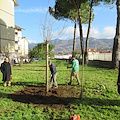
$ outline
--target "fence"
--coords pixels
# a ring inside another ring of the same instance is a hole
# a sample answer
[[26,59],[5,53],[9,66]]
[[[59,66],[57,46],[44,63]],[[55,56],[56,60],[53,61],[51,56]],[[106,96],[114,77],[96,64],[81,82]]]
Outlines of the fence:
[[[112,53],[89,53],[88,58],[90,60],[97,60],[108,61],[112,61]],[[120,59],[120,52],[119,54],[119,61]]]
[[[95,60],[108,61],[112,61],[112,53],[89,53],[88,55],[88,59],[91,60]],[[73,56],[71,54],[69,55],[55,55],[55,57],[53,58],[58,59],[69,59],[69,57]],[[119,54],[119,61],[120,59],[120,52]]]

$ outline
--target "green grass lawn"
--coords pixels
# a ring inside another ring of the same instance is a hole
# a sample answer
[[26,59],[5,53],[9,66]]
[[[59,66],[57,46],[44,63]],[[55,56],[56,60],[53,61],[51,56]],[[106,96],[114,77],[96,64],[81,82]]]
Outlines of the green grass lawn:
[[[10,87],[3,87],[2,79],[2,75],[0,72],[0,80],[1,78],[0,85],[0,119],[5,120],[11,119],[14,120],[22,120],[20,119],[27,120],[53,120],[57,119],[62,120],[68,120],[70,114],[78,114],[81,116],[81,120],[119,120],[120,118],[120,97],[118,93],[117,92],[117,84],[118,70],[109,69],[105,68],[99,68],[95,67],[85,66],[84,73],[84,84],[83,99],[78,98],[73,101],[65,108],[60,110],[52,109],[49,107],[44,108],[36,107],[32,106],[34,105],[26,104],[21,102],[13,101],[14,100],[8,98],[8,94],[13,93],[29,85],[33,85],[42,84],[46,82],[45,73],[45,61],[41,61],[37,62],[39,63],[34,62],[30,64],[24,64],[23,67],[15,66],[12,67],[13,85]],[[71,70],[72,69],[67,69],[67,67],[68,63],[65,61],[53,60],[53,62],[57,67],[58,72],[57,79],[58,84],[65,84],[69,81]],[[71,87],[76,86],[76,88],[81,87],[77,85],[77,81],[78,80],[74,79]],[[82,66],[80,66],[80,81],[82,77]]]

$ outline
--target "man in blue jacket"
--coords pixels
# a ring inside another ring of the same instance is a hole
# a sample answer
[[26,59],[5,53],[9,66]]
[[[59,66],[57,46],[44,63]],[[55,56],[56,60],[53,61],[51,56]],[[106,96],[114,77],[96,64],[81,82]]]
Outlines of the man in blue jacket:
[[54,85],[56,89],[58,86],[56,79],[57,74],[57,70],[55,65],[50,61],[48,62],[51,73],[51,79],[49,84],[49,88],[51,88],[54,81]]

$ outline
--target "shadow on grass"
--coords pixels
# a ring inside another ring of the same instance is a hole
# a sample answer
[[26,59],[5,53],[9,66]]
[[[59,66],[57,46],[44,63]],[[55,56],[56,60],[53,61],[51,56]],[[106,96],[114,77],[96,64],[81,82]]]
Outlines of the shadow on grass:
[[40,107],[45,105],[50,106],[62,105],[66,106],[70,104],[77,104],[88,105],[93,106],[91,105],[104,106],[120,106],[120,100],[116,100],[96,98],[91,98],[85,97],[82,99],[79,98],[80,92],[79,90],[75,90],[76,88],[77,87],[67,86],[65,84],[61,86],[56,89],[52,87],[46,95],[45,89],[46,89],[44,84],[40,84],[38,85],[30,85],[24,88],[23,90],[18,91],[14,92],[16,93],[10,94],[7,96],[14,101],[30,104],[36,105]]
[[3,86],[3,83],[0,83],[0,86]]
[[12,82],[12,86],[18,85],[19,86],[33,86],[37,87],[37,84],[41,84],[42,85],[44,83],[36,82]]
[[[56,105],[54,104],[61,105],[66,105],[64,106],[71,104],[76,104],[75,101],[77,100],[77,104],[81,103],[83,105],[88,105],[92,106],[90,105],[105,106],[120,106],[120,101],[118,100],[101,99],[97,98],[84,98],[84,102],[80,100],[78,98],[72,97],[58,97],[53,95],[49,96],[39,95],[23,94],[17,95],[10,94],[9,97],[11,99],[14,101],[25,103],[30,104],[36,104],[41,105],[39,104],[46,105]],[[0,94],[0,96],[5,96],[1,94]],[[79,100],[79,103],[78,101]]]
[[[21,86],[26,86],[38,84],[38,82],[13,82],[12,81],[11,86],[16,86],[14,85]],[[0,83],[0,86],[3,86],[3,83]],[[40,83],[39,82],[39,84],[40,84]],[[6,85],[6,87],[7,87],[7,86]]]
[[[58,69],[58,72],[63,72],[64,71],[68,72],[72,72],[72,69]],[[83,70],[86,71],[97,71],[95,70]],[[80,68],[79,72],[82,72]],[[99,71],[100,71],[100,70],[99,69]]]
[[31,85],[24,87],[25,88],[21,90],[11,94],[8,94],[8,98],[12,99],[14,101],[20,102],[22,103],[31,104],[36,106],[37,104],[37,107],[45,107],[49,106],[49,107],[58,109],[66,107],[68,104],[78,99],[77,97],[72,97],[76,94],[74,94],[74,90],[71,86],[67,87],[66,86],[66,85],[59,86],[58,88],[54,88],[54,87],[50,89],[48,93],[46,93],[46,88],[45,84],[40,84],[38,85]]
[[[49,96],[38,95],[24,94],[16,95],[10,94],[9,97],[11,99],[14,101],[25,103],[30,104],[38,104],[40,107],[40,104],[45,105],[49,105],[49,106],[57,104],[58,105],[65,105],[65,106],[69,104],[73,104],[75,103],[76,105],[75,101],[77,100],[77,104],[82,103],[80,104],[84,105],[88,105],[92,106],[90,105],[105,106],[120,106],[120,102],[119,100],[115,100],[103,99],[102,100],[98,98],[94,98],[88,99],[90,98],[84,98],[84,102],[83,103],[80,99],[78,103],[78,98],[70,97],[57,97],[53,95]],[[1,94],[0,94],[0,96],[5,96]]]
[[[46,70],[42,70],[32,69],[22,69],[22,71],[44,71]],[[14,69],[17,70],[21,70],[19,69]]]
[[86,97],[81,100],[81,104],[86,105],[90,105],[90,106],[94,105],[101,106],[120,106],[120,100],[115,100],[107,99],[103,98],[105,99],[97,98],[88,98]]
[[8,98],[13,100],[14,101],[23,103],[27,104],[31,104],[38,107],[46,107],[48,106],[52,108],[60,109],[61,107],[64,108],[66,107],[69,108],[68,106],[73,105],[77,105],[79,106],[81,104],[86,106],[89,105],[94,107],[94,105],[99,106],[120,106],[120,100],[113,100],[105,98],[95,98],[83,97],[83,99],[81,99],[79,98],[80,94],[80,90],[76,89],[76,87],[68,86],[64,85],[66,84],[60,86],[56,89],[57,88],[51,88],[47,94],[46,95],[45,89],[46,89],[44,84],[41,84],[37,85],[29,85],[25,87],[23,88],[25,89],[20,90],[10,94],[0,92],[0,98]]

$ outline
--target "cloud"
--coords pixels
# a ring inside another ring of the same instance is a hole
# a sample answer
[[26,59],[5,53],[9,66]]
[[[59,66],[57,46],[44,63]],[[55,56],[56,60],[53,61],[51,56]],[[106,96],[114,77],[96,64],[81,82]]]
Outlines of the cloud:
[[114,38],[115,34],[115,28],[111,26],[107,26],[109,27],[104,27],[103,29],[102,38],[111,39],[109,38]]
[[90,37],[99,38],[101,35],[100,31],[96,28],[92,28],[90,33]]
[[74,30],[75,29],[71,26],[69,27],[64,30],[64,35],[69,35],[73,34]]
[[[98,38],[102,38],[109,39],[114,38],[115,34],[115,28],[112,26],[106,26],[108,27],[104,27],[101,33],[98,28],[93,27],[92,29],[91,27],[90,36],[91,37]],[[61,39],[65,39],[63,40],[72,39],[74,36],[74,27],[71,26],[69,27],[64,30],[64,34],[59,38]],[[86,37],[87,35],[87,30],[88,28],[84,26],[83,27],[83,37]],[[77,27],[76,33],[76,37],[79,37],[79,28]]]
[[26,13],[43,13],[47,11],[49,9],[45,8],[36,8],[34,9],[19,9],[15,10],[15,12]]
[[30,44],[31,43],[39,43],[35,40],[28,40]]
[[[69,27],[64,30],[64,32],[63,36],[68,36],[64,38],[67,38],[65,39],[69,38],[73,38],[74,32],[74,27],[72,26]],[[79,28],[77,26],[76,31],[76,35],[78,38],[79,34]]]
[[[62,37],[60,38],[64,39],[62,38],[66,39],[70,39],[73,38],[74,32],[74,27],[72,26],[69,27],[64,30],[65,31]],[[93,37],[98,38],[100,35],[100,33],[98,29],[96,28],[92,28],[91,30],[90,37]],[[88,28],[84,26],[83,27],[83,37],[86,37],[87,35],[87,30]],[[79,27],[77,27],[76,32],[76,37],[79,37]]]
[[[92,29],[91,27],[90,37],[102,39],[102,38],[106,39],[110,39],[114,38],[115,34],[115,27],[111,26],[106,26],[108,27],[104,27],[101,33],[98,28],[93,27]],[[74,28],[75,27],[71,26],[67,28],[63,31],[64,34],[57,37],[60,39],[64,40],[73,39],[74,35]],[[87,35],[87,30],[88,28],[84,26],[83,27],[83,37],[86,37]],[[35,40],[28,40],[30,44],[31,43],[39,43]],[[76,37],[79,37],[79,29],[77,26],[77,29],[76,32],[77,30]],[[53,33],[54,37],[57,33],[58,35],[58,31],[54,32]]]

